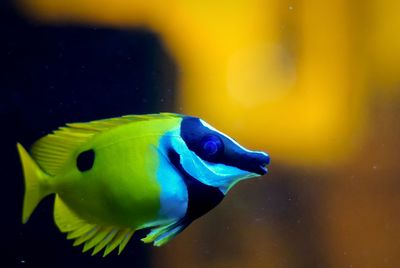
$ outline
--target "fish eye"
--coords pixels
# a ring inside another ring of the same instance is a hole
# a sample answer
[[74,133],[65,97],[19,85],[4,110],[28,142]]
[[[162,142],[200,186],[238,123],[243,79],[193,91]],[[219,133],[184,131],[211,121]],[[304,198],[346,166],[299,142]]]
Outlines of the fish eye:
[[218,155],[219,155],[223,148],[223,143],[221,139],[218,136],[214,135],[207,135],[201,139],[201,147],[202,157],[203,157],[208,160],[215,160]]

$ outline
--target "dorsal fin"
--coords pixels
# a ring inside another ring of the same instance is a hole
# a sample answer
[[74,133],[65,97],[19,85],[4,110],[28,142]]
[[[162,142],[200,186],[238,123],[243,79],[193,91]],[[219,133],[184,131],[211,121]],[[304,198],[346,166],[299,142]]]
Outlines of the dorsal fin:
[[103,256],[107,255],[119,246],[118,254],[120,254],[127,244],[135,231],[134,229],[124,228],[119,228],[111,226],[102,226],[95,224],[89,223],[82,219],[75,213],[71,210],[68,207],[57,194],[56,197],[54,207],[54,220],[61,232],[68,233],[67,239],[75,239],[73,246],[84,244],[83,253],[93,248],[92,256],[96,254],[105,248]]
[[95,133],[88,131],[74,129],[70,128],[63,127],[59,128],[59,129],[35,142],[31,149],[31,154],[38,164],[44,171],[50,175],[56,175],[59,171],[64,165],[68,159],[73,156],[74,150],[76,148],[87,141],[92,138]]
[[105,119],[82,123],[73,123],[65,124],[71,129],[79,129],[92,132],[102,132],[121,125],[135,122],[153,120],[157,120],[170,118],[181,117],[181,115],[170,113],[162,113],[158,114],[134,115],[127,115],[120,117]]
[[96,134],[103,132],[122,125],[141,121],[163,119],[178,117],[182,117],[182,115],[170,113],[162,113],[158,114],[136,115],[131,115],[82,123],[69,123],[50,134],[38,140],[31,148],[31,153],[33,157],[46,173],[52,175],[56,175],[68,159],[74,155],[75,149],[89,140]]

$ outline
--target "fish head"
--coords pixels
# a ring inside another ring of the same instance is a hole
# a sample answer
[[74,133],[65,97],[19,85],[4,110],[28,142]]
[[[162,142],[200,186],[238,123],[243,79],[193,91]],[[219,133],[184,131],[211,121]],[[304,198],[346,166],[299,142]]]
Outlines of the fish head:
[[182,118],[178,137],[172,143],[172,147],[174,151],[179,157],[179,164],[182,169],[192,177],[202,183],[210,186],[217,187],[225,194],[238,182],[245,179],[261,176],[267,173],[267,166],[270,161],[269,155],[265,152],[248,150],[227,135],[217,130],[201,119],[196,117],[186,116]]

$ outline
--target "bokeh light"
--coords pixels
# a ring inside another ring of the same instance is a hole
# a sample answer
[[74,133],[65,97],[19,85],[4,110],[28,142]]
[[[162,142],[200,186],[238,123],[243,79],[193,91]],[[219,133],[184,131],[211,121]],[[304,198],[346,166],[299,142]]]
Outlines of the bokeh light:
[[202,117],[246,146],[268,151],[272,158],[271,174],[261,181],[243,183],[235,189],[223,205],[195,224],[164,249],[154,250],[152,264],[156,267],[399,267],[400,231],[399,155],[400,81],[400,2],[393,0],[346,1],[342,0],[319,1],[315,0],[185,1],[137,0],[18,0],[18,7],[27,17],[44,24],[83,25],[108,26],[118,29],[145,28],[157,34],[179,69],[177,111]]

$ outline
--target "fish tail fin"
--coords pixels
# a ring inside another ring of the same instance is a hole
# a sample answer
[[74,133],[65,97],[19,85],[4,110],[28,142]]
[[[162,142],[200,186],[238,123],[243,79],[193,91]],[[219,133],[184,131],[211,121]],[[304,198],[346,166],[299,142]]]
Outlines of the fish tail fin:
[[25,185],[25,189],[23,205],[22,223],[26,223],[34,210],[41,200],[49,194],[51,193],[48,186],[47,179],[50,177],[43,171],[40,168],[34,160],[19,142],[17,146],[23,170]]

